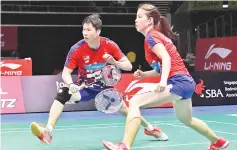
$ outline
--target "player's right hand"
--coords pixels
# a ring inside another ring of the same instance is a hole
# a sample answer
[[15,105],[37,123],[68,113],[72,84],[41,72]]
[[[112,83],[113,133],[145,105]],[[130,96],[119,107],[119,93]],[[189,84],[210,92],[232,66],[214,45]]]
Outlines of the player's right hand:
[[86,85],[82,84],[79,86],[78,85],[73,83],[74,84],[70,84],[69,87],[70,93],[75,93],[82,89],[86,87]]
[[71,94],[75,93],[84,88],[86,88],[86,85],[84,84],[82,84],[79,86],[76,84],[73,83],[69,85],[69,94]]
[[136,79],[142,79],[145,75],[146,74],[142,71],[138,69],[138,70],[133,73],[135,74],[133,74]]
[[113,56],[107,53],[106,52],[103,56],[103,59],[106,59],[104,60],[110,64],[115,65],[116,63],[116,61]]
[[71,93],[75,93],[79,91],[80,89],[80,87],[78,85],[74,84],[70,84],[69,87],[69,89]]

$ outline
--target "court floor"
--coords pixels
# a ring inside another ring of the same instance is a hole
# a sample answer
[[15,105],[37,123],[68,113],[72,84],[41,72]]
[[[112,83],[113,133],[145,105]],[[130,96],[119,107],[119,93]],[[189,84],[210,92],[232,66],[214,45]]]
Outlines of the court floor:
[[[21,114],[1,115],[1,149],[4,150],[103,150],[104,148],[101,143],[102,140],[108,140],[113,142],[117,142],[121,140],[124,132],[124,125],[125,119],[118,114],[107,115],[96,111],[87,111],[83,112],[65,112],[63,114],[58,122],[57,126],[53,132],[53,143],[49,145],[45,145],[32,135],[29,128],[31,122],[35,121],[43,123],[47,122],[48,113]],[[169,137],[169,141],[157,141],[153,138],[143,134],[143,127],[141,127],[135,142],[133,149],[150,150],[206,150],[209,144],[208,140],[183,125],[175,118],[172,108],[160,108],[158,109],[149,109],[143,110],[144,117],[153,124],[157,125],[167,133]],[[193,111],[194,116],[203,120],[214,130],[217,135],[224,137],[230,141],[230,145],[226,150],[237,150],[237,105],[229,106],[195,107]]]

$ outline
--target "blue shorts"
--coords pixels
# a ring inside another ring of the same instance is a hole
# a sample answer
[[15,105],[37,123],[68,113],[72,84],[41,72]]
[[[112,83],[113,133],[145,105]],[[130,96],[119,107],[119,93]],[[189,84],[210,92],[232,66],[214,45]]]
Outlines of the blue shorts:
[[91,87],[85,88],[79,91],[81,95],[81,100],[79,101],[85,101],[94,100],[97,94],[106,89],[105,87],[103,88],[102,88],[98,86],[93,86],[95,87]]
[[193,78],[191,76],[183,74],[178,74],[173,76],[167,81],[168,85],[171,84],[172,84],[173,87],[170,90],[171,93],[177,95],[181,96],[183,98],[181,99],[186,99],[191,98],[194,92],[196,83],[195,82]]

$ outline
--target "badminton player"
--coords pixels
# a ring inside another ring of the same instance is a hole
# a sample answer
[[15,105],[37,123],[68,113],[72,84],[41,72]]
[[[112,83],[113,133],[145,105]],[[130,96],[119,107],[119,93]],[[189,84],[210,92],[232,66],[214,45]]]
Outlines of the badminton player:
[[[135,22],[136,28],[138,32],[142,33],[145,37],[144,45],[145,49],[145,56],[148,63],[152,66],[153,70],[144,72],[140,70],[134,71],[134,76],[139,79],[140,78],[152,76],[157,76],[161,71],[161,80],[156,86],[156,92],[151,92],[146,94],[134,96],[130,101],[123,141],[116,144],[114,144],[108,141],[103,141],[103,145],[109,150],[131,150],[134,141],[141,123],[141,116],[140,107],[144,108],[159,105],[163,103],[172,101],[177,118],[185,125],[191,128],[208,139],[211,143],[208,150],[217,150],[226,148],[228,146],[229,142],[223,138],[217,137],[209,127],[201,120],[192,117],[192,102],[191,98],[193,94],[195,86],[195,82],[185,67],[183,62],[176,48],[170,40],[173,36],[170,28],[165,18],[160,16],[158,8],[151,4],[142,4],[138,6],[137,16]],[[166,86],[171,84],[172,85],[171,89]]]
[[[50,111],[47,126],[43,127],[35,122],[31,122],[31,130],[34,135],[39,138],[42,142],[47,143],[51,143],[52,139],[52,133],[53,129],[63,110],[65,103],[69,101],[71,102],[80,101],[88,101],[94,99],[96,95],[100,92],[106,88],[100,86],[95,84],[94,83],[93,87],[83,88],[85,87],[83,83],[93,83],[98,74],[105,64],[106,62],[113,65],[117,66],[123,70],[130,71],[132,70],[132,66],[127,58],[121,51],[116,43],[106,38],[100,36],[102,26],[102,22],[98,14],[92,14],[84,19],[83,24],[83,31],[82,31],[84,39],[75,44],[70,50],[66,59],[65,65],[62,74],[62,78],[64,82],[68,85],[68,87],[64,87],[58,90],[58,92],[52,105]],[[145,120],[146,119],[141,118],[142,123],[141,124],[145,127],[144,131],[148,136],[153,136],[159,140],[169,140],[166,134],[156,127],[154,127]],[[79,69],[78,74],[78,81],[81,85],[79,86],[75,84],[72,79],[71,73],[76,67]],[[124,105],[120,111],[122,115],[127,116],[128,108]],[[69,91],[74,94],[69,94]]]

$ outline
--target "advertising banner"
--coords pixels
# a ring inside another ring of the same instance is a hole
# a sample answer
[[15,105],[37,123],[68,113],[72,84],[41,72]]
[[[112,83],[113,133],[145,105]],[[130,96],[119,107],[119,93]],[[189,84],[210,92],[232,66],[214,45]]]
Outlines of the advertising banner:
[[[54,76],[37,76],[25,77],[21,77],[22,81],[23,92],[24,98],[25,108],[26,112],[47,112],[49,111],[52,104],[57,93],[57,91],[60,87],[64,87],[65,85],[61,78],[61,74]],[[74,111],[91,110],[95,110],[94,101],[90,101],[88,102],[84,102],[69,104],[70,103],[65,104],[64,111]],[[74,75],[72,79],[76,80],[77,75]]]
[[[126,98],[124,100],[128,107],[129,105],[129,101],[133,96],[131,95],[142,93],[148,91],[147,88],[153,83],[158,83],[160,81],[160,77],[153,77],[145,78],[140,80],[136,80],[133,76],[133,74],[123,74],[122,77],[121,81],[116,85],[115,84],[115,88],[119,90]],[[156,107],[172,107],[172,103],[165,103],[165,104]]]
[[16,76],[14,77],[1,77],[1,86],[0,90],[1,102],[1,113],[24,113],[25,111],[23,99],[22,88],[21,81],[20,77],[16,77]]
[[204,72],[195,72],[197,73],[192,73],[192,75],[196,82],[197,83],[193,97],[193,105],[196,106],[205,106],[212,105],[210,106],[221,105],[232,105],[237,104],[237,73],[231,72],[227,73],[227,72],[216,73]]
[[232,37],[214,38],[197,39],[196,44],[196,50],[195,67],[195,71],[203,71],[222,72],[226,72],[237,71],[237,58],[236,60],[237,52],[237,35],[236,37]]
[[[61,74],[53,76],[5,76],[1,77],[2,86],[0,91],[1,97],[1,113],[12,113],[49,112],[51,106],[53,102],[56,95],[58,89],[65,86],[61,78]],[[231,72],[222,72],[218,73],[210,72],[193,72],[192,75],[196,82],[195,92],[192,98],[193,106],[205,106],[226,105],[230,105],[237,104],[237,73]],[[122,79],[115,87],[117,89],[125,96],[124,102],[128,105],[130,100],[133,96],[131,95],[142,93],[146,91],[149,86],[153,83],[157,83],[160,79],[156,77],[148,78],[140,80],[135,80],[132,74],[123,74]],[[95,106],[93,100],[87,102],[71,103],[66,103],[65,106],[64,111],[74,111],[95,110]],[[172,103],[168,103],[155,107],[172,107]],[[76,80],[77,76],[73,74],[73,79]]]
[[0,65],[0,70],[1,68],[0,72],[1,76],[31,76],[32,74],[32,60],[30,59],[18,59],[16,60],[1,60]]
[[[25,77],[21,77],[22,81],[23,92],[24,98],[25,108],[26,112],[47,112],[49,111],[55,97],[59,88],[66,86],[62,80],[61,78],[61,74],[54,76],[39,76]],[[148,82],[156,82],[160,79],[158,78],[149,78],[142,80],[134,80],[133,75],[131,74],[123,74],[122,80],[115,87],[125,95],[129,95],[135,94],[140,91],[140,92],[151,83]],[[66,103],[65,106],[64,111],[76,111],[91,110],[95,110],[94,100],[92,100],[87,102],[71,103]],[[171,103],[167,103],[159,107],[168,107],[172,106]],[[130,98],[132,97],[130,96],[126,99],[125,100],[126,104],[128,104]],[[73,75],[73,78],[76,82],[77,75]]]

